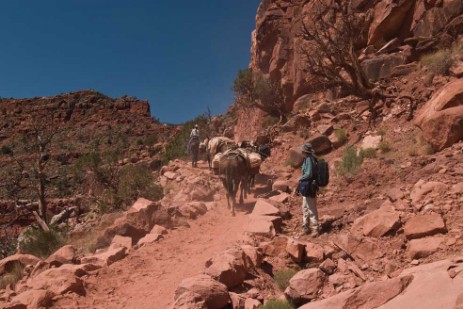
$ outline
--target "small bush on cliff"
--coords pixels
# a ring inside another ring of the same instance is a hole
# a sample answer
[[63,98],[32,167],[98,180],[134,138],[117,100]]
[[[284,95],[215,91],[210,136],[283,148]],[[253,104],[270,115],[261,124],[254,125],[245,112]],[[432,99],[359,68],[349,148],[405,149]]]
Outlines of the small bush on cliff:
[[349,146],[344,153],[341,161],[337,167],[337,171],[339,175],[344,176],[355,175],[359,170],[363,161],[363,157],[357,154],[357,149],[353,146]]
[[267,302],[261,307],[259,308],[264,309],[293,309],[294,307],[286,300],[272,299]]
[[340,128],[341,129],[336,129],[335,128],[334,133],[340,143],[342,144],[346,143],[348,139],[346,131],[344,129]]
[[22,252],[36,256],[40,258],[45,259],[54,252],[61,247],[66,244],[67,240],[67,236],[65,230],[60,230],[54,227],[50,227],[50,231],[46,232],[38,228],[34,227],[30,227],[25,231],[23,235],[23,239],[19,243],[19,247]]
[[293,269],[284,269],[277,271],[274,276],[274,279],[278,287],[281,291],[283,291],[289,286],[289,282],[292,277],[297,273],[297,270]]
[[382,140],[384,141],[381,141],[379,145],[379,149],[380,149],[382,153],[386,153],[388,152],[392,149],[390,143],[388,141]]
[[3,146],[2,146],[0,150],[0,154],[5,155],[12,155],[13,153],[12,149],[9,147],[5,145]]
[[364,148],[366,149],[361,149],[359,155],[362,158],[376,158],[376,149],[372,148]]
[[449,72],[449,70],[452,65],[454,61],[453,59],[451,50],[447,49],[443,49],[445,50],[440,50],[430,54],[423,56],[420,60],[423,65],[428,68],[434,73],[440,75],[447,75]]
[[251,69],[244,69],[239,71],[234,81],[232,88],[235,94],[235,102],[239,105],[246,107],[254,107],[266,112],[269,116],[278,118],[280,122],[286,122],[287,116],[290,111],[285,101],[281,88],[279,84],[258,74],[254,73]]

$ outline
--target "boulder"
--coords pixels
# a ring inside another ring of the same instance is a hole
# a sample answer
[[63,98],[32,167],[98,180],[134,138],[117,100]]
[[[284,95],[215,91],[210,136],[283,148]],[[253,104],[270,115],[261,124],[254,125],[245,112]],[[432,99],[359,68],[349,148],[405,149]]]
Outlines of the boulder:
[[286,203],[289,199],[290,195],[288,193],[284,192],[283,193],[273,196],[270,197],[269,200],[279,203]]
[[259,243],[259,246],[262,250],[264,255],[268,256],[277,257],[277,256],[281,257],[285,257],[287,253],[286,252],[286,248],[288,240],[288,237],[278,236],[274,237],[271,241],[267,242],[263,242]]
[[430,214],[428,215],[419,215],[412,218],[407,221],[404,227],[404,232],[405,236],[409,239],[419,238],[429,236],[440,233],[446,233],[447,229],[441,215],[437,214]]
[[454,308],[457,299],[463,289],[463,276],[458,276],[453,278],[449,276],[448,269],[461,265],[461,263],[457,263],[447,260],[443,260],[403,270],[402,273],[403,276],[414,276],[413,280],[403,292],[381,307],[381,309],[410,308]]
[[374,237],[378,238],[386,235],[396,230],[400,227],[400,217],[393,207],[386,205],[370,213],[355,220],[352,227],[352,232],[358,231],[366,236]]
[[77,262],[77,250],[74,246],[70,245],[65,245],[56,251],[44,261],[50,264],[50,266],[58,267],[62,265],[63,264],[73,264]]
[[405,196],[405,195],[401,190],[399,187],[395,187],[386,191],[386,194],[389,199],[391,202],[395,202],[404,198]]
[[274,182],[272,186],[272,190],[277,190],[283,192],[289,192],[289,186],[288,181],[280,180],[278,180]]
[[132,238],[132,244],[137,243],[139,239],[145,236],[148,232],[143,229],[135,226],[127,222],[125,222],[124,218],[122,218],[116,221],[114,224],[104,230],[101,234],[97,239],[96,246],[97,249],[103,248],[109,246],[111,242],[115,235],[126,236]]
[[294,147],[296,148],[291,148],[288,153],[288,161],[292,167],[297,168],[301,167],[305,158],[305,156],[302,152],[300,147]]
[[229,251],[231,250],[217,254],[206,262],[206,268],[205,273],[216,280],[224,284],[229,288],[235,287],[241,284],[244,280],[247,274],[247,270],[244,263],[245,258],[243,250]]
[[151,229],[150,234],[159,234],[164,235],[168,233],[167,229],[165,227],[158,225],[156,225]]
[[[175,292],[174,299],[175,300],[174,309],[207,308],[222,308],[226,307],[230,300],[230,297],[226,285],[216,281],[207,275],[202,274],[182,280]],[[199,303],[199,306],[181,307],[181,304],[188,301],[192,304]]]
[[132,238],[118,235],[117,236],[116,234],[112,240],[111,245],[115,246],[116,247],[124,247],[128,249],[131,249],[132,247]]
[[385,1],[381,1],[376,3],[373,11],[374,17],[368,33],[368,45],[382,46],[389,38],[397,37],[399,33],[398,33],[414,5],[414,0],[406,0],[398,3],[392,0],[387,0]]
[[97,265],[102,266],[108,266],[119,260],[124,259],[127,254],[127,248],[123,247],[111,246],[106,251],[92,255],[83,257],[81,258],[81,262],[84,263],[88,263]]
[[126,222],[137,228],[144,230],[147,234],[149,232],[156,222],[153,222],[153,214],[160,208],[160,204],[151,201],[143,198],[139,198],[128,210],[126,216]]
[[273,218],[280,218],[281,221],[281,217],[265,216],[258,216],[252,215],[254,216],[251,216],[248,224],[245,229],[246,233],[258,235],[266,237],[272,237],[276,235],[276,230],[273,222],[272,221]]
[[321,125],[317,126],[317,131],[321,134],[326,136],[330,136],[330,134],[332,134],[334,130],[333,126],[328,124],[323,124],[325,125]]
[[311,143],[314,151],[317,155],[321,154],[325,154],[332,150],[332,145],[330,140],[327,136],[323,135],[320,135],[308,141]]
[[416,24],[413,30],[414,37],[427,38],[431,38],[437,34],[446,26],[447,22],[444,9],[435,7],[425,11],[423,15],[420,19]]
[[310,263],[318,264],[322,262],[324,258],[324,251],[322,246],[315,243],[310,243],[310,242],[306,244],[305,249],[305,255],[306,253],[305,259]]
[[300,263],[302,260],[304,252],[305,247],[304,244],[294,239],[290,238],[289,238],[287,243],[286,250],[289,255],[296,263]]
[[355,235],[348,233],[350,234],[342,234],[338,235],[336,244],[342,248],[343,250],[357,259],[359,259],[365,262],[372,261],[384,256],[384,253],[381,247],[378,246],[377,242],[365,237],[359,237]]
[[167,171],[162,175],[165,176],[167,179],[172,180],[176,179],[177,175],[175,172],[169,171]]
[[325,278],[323,273],[317,268],[311,268],[309,269],[301,270],[292,277],[289,282],[289,285],[284,292],[287,298],[293,303],[297,306],[299,306],[308,302],[317,297],[319,291],[322,287]]
[[419,180],[414,186],[410,194],[411,201],[413,206],[418,210],[420,210],[422,205],[418,203],[428,194],[432,192],[433,193],[442,193],[448,190],[448,186],[444,183],[435,181],[432,181],[426,182],[422,180]]
[[322,271],[328,275],[330,275],[334,273],[336,269],[336,265],[332,260],[328,258],[329,259],[327,259],[321,263],[319,267]]
[[66,293],[75,293],[79,295],[84,295],[85,291],[83,281],[79,278],[87,273],[78,265],[68,265],[64,265],[58,268],[52,268],[44,271],[37,276],[28,281],[26,285],[35,290],[48,290],[54,295],[63,295]]
[[41,261],[40,259],[32,255],[26,254],[15,254],[10,256],[9,256],[1,260],[0,261],[0,274],[2,274],[6,272],[11,272],[16,265],[19,264],[25,267],[29,265],[34,265]]
[[423,136],[426,140],[436,150],[441,150],[463,139],[463,79],[458,79],[447,84],[439,91],[420,109],[415,118],[414,122],[423,132]]
[[41,289],[36,290],[29,290],[22,293],[12,298],[12,302],[27,305],[28,308],[48,308],[52,306],[52,299],[55,295],[51,292],[47,290]]
[[408,256],[412,259],[418,259],[426,257],[436,252],[439,248],[443,241],[443,237],[439,235],[435,236],[410,240],[408,244],[407,251]]
[[245,300],[244,309],[257,309],[261,307],[262,305],[262,303],[256,299],[248,298]]
[[243,250],[245,257],[247,268],[258,267],[260,267],[262,263],[263,259],[263,254],[261,249],[257,247],[254,247],[250,245],[242,245],[241,248]]
[[137,244],[139,246],[141,246],[148,243],[153,243],[159,240],[162,236],[161,234],[155,234],[149,233],[139,240]]
[[378,149],[380,144],[382,140],[382,136],[378,135],[369,135],[365,136],[360,147],[362,149],[367,149],[371,148],[374,149]]
[[[321,301],[309,303],[299,308],[301,309],[313,309],[350,308],[384,308],[382,306],[405,291],[414,279],[413,275],[408,275],[384,281],[367,283],[361,287],[341,293]],[[399,306],[395,308],[403,308],[405,307]],[[419,307],[408,307],[411,308],[421,308]]]
[[252,212],[252,216],[275,216],[279,215],[280,212],[278,208],[274,206],[274,204],[270,201],[266,199],[260,198],[258,198],[256,202]]
[[372,81],[377,81],[377,80],[390,77],[394,72],[393,68],[405,64],[407,61],[407,54],[403,52],[399,52],[392,54],[385,54],[377,55],[369,59],[364,60],[361,65],[368,79]]

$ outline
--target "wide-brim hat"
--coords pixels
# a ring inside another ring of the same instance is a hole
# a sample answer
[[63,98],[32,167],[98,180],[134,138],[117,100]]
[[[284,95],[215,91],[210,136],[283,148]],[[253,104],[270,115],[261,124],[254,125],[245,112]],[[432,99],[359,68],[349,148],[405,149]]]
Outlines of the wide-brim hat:
[[312,143],[306,143],[301,146],[301,151],[305,153],[309,153],[310,154],[314,152],[313,148],[311,144]]

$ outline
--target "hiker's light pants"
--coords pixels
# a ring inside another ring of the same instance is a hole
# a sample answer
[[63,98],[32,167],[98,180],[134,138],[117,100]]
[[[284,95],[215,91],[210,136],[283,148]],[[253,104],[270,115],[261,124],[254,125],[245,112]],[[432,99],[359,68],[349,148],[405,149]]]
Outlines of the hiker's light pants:
[[310,219],[311,226],[314,227],[318,227],[318,213],[316,205],[316,198],[302,196],[302,204],[303,222],[303,226],[309,227],[307,220]]

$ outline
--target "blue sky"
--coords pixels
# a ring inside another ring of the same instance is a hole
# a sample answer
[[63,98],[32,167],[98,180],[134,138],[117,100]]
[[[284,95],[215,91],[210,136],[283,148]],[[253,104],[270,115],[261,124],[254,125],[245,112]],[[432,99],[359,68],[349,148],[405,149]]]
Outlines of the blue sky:
[[119,97],[126,94],[149,100],[153,116],[164,122],[179,123],[206,112],[208,107],[214,115],[224,113],[233,99],[231,87],[238,70],[248,66],[250,58],[251,33],[255,26],[255,17],[259,0],[54,0],[2,0],[0,4],[0,33],[2,40],[0,51],[0,96],[19,98],[54,95],[84,89],[94,89],[113,97]]

